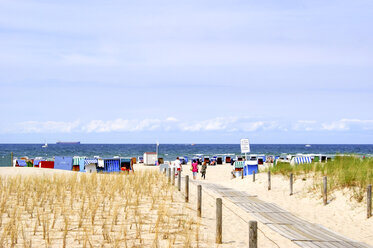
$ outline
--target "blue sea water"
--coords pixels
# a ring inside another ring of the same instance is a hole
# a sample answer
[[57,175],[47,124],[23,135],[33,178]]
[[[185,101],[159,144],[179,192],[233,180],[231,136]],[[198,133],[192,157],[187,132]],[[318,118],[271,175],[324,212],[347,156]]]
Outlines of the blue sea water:
[[[95,156],[108,157],[118,156],[123,157],[135,157],[142,156],[144,152],[156,152],[156,144],[64,144],[60,145],[54,144],[49,144],[47,148],[42,148],[42,144],[0,144],[0,156],[8,155],[11,151],[17,157],[27,156],[31,158],[36,157],[52,158],[55,156],[84,156],[91,157]],[[373,145],[369,144],[359,145],[353,144],[329,144],[312,144],[311,147],[307,147],[303,144],[251,144],[251,154],[279,155],[282,153],[296,154],[297,153],[319,153],[326,154],[349,153],[369,155],[373,155]],[[159,149],[159,157],[163,157],[166,160],[173,160],[178,156],[185,156],[192,157],[196,154],[212,155],[223,154],[240,154],[240,144],[198,144],[194,145],[188,144],[160,144]]]

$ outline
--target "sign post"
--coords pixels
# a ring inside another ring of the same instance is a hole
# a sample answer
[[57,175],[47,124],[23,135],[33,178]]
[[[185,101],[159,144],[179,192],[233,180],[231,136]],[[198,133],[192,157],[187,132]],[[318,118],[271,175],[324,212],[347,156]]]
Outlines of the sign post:
[[240,144],[241,149],[241,153],[245,153],[245,159],[247,159],[246,154],[246,153],[250,153],[250,148],[249,139],[241,139]]
[[243,166],[242,177],[243,179],[243,174],[244,172],[247,159],[247,153],[250,153],[250,148],[249,139],[241,139],[240,141],[241,153],[244,153],[245,155],[245,161],[243,161],[244,165],[243,163],[244,166]]

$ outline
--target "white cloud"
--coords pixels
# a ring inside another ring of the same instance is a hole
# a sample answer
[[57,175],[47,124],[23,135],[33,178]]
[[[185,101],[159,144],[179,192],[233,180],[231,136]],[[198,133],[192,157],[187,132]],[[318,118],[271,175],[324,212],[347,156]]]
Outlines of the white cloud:
[[350,129],[346,122],[340,121],[334,121],[336,122],[324,123],[322,124],[322,128],[323,130],[332,131],[345,131]]
[[242,130],[248,132],[256,131],[257,130],[265,125],[266,124],[262,121],[258,121],[256,122],[248,122],[243,124],[243,126]]
[[369,120],[351,119],[342,119],[337,121],[324,123],[322,124],[322,128],[323,130],[332,131],[346,131],[351,129],[351,128],[367,130],[373,130],[373,120]]
[[318,123],[314,120],[299,120],[292,125],[292,129],[296,131],[313,131],[319,128],[318,125]]
[[337,131],[360,130],[373,130],[373,120],[347,119],[343,119],[335,121],[321,123],[314,120],[299,120],[294,123],[286,123],[278,121],[259,121],[244,117],[220,117],[198,121],[180,120],[174,117],[169,117],[164,119],[150,118],[140,120],[136,119],[123,119],[119,118],[114,120],[93,120],[83,123],[79,120],[67,122],[55,121],[27,121],[16,124],[11,128],[1,130],[1,133],[69,133],[73,132],[94,133],[127,132],[156,131],[156,130],[165,131],[203,132],[227,132],[231,133],[236,132],[274,131],[286,132],[290,130],[297,131]]
[[255,121],[249,120],[246,118],[241,118],[237,120],[236,128],[237,127],[240,131],[251,132],[252,132],[260,130],[281,130],[282,127],[281,126],[277,121]]
[[30,121],[22,122],[17,125],[16,126],[16,131],[24,133],[69,133],[73,131],[80,125],[80,121],[76,120],[78,121],[69,122],[47,121],[43,122],[37,121]]
[[187,123],[180,126],[183,131],[190,131],[194,132],[199,131],[218,131],[237,132],[242,131],[247,132],[251,132],[256,131],[260,129],[266,130],[270,130],[279,129],[280,127],[277,122],[271,121],[273,122],[263,121],[252,121],[245,117],[239,118],[235,117],[231,117],[223,118],[222,117],[213,119],[200,121],[201,122]]
[[235,123],[236,119],[234,118],[220,118],[222,117],[208,120],[203,120],[198,122],[188,123],[184,123],[180,125],[181,130],[186,131],[190,131],[194,132],[199,131],[217,131],[226,130],[230,124]]
[[94,132],[100,133],[103,132],[121,132],[144,131],[150,131],[158,129],[161,125],[161,120],[157,119],[132,120],[117,119],[115,120],[104,121],[102,120],[93,120],[88,123],[82,127],[82,130],[89,133]]

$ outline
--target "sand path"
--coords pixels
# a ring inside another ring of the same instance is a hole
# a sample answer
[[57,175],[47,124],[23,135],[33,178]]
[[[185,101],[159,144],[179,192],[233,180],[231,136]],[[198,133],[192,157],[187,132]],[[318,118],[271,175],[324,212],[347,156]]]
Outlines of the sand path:
[[290,240],[294,243],[301,247],[371,247],[365,244],[355,241],[342,236],[320,225],[311,223],[301,219],[281,208],[276,204],[263,201],[259,199],[254,195],[250,195],[245,192],[222,186],[217,184],[200,181],[190,181],[194,184],[200,184],[205,192],[211,192],[223,198],[224,205],[227,201],[235,205],[251,215],[255,219]]

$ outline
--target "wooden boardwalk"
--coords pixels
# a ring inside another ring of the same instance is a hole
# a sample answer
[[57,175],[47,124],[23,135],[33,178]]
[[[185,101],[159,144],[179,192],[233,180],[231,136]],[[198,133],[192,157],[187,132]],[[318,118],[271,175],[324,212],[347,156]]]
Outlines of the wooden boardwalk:
[[210,191],[231,202],[253,216],[257,220],[283,236],[289,239],[296,244],[301,247],[318,248],[322,247],[329,248],[346,248],[348,247],[357,248],[364,247],[362,248],[371,247],[366,244],[349,239],[338,234],[318,224],[313,224],[301,219],[293,214],[282,209],[277,204],[265,202],[259,199],[254,195],[250,195],[244,192],[222,186],[217,184],[209,183],[202,181],[193,181],[192,179],[191,183],[195,184],[201,184],[204,190]]

